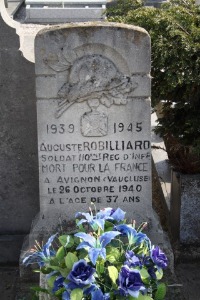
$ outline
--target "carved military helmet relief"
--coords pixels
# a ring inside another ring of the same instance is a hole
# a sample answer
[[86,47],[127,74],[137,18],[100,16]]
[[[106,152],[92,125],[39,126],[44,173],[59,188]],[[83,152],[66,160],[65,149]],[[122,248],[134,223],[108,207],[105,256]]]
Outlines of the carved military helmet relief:
[[95,54],[91,55],[87,55],[74,59],[73,64],[61,59],[56,64],[49,66],[56,71],[60,68],[62,71],[67,70],[68,76],[67,80],[59,90],[57,95],[60,99],[55,113],[56,118],[61,117],[65,111],[69,109],[71,105],[86,101],[90,109],[90,111],[84,114],[81,119],[81,131],[84,136],[102,136],[107,135],[107,126],[108,118],[106,114],[98,110],[100,104],[108,108],[112,105],[125,105],[130,94],[137,86],[132,77],[122,74],[110,59],[100,54]]
[[69,82],[65,83],[58,92],[58,96],[62,99],[57,110],[57,117],[58,117],[73,104],[77,102],[81,102],[86,101],[91,110],[96,110],[100,103],[108,107],[114,104],[118,105],[122,104],[126,104],[128,94],[138,86],[132,82],[131,78],[122,74],[116,67],[113,62],[106,58],[101,55],[88,55],[76,60],[71,68],[69,78]]

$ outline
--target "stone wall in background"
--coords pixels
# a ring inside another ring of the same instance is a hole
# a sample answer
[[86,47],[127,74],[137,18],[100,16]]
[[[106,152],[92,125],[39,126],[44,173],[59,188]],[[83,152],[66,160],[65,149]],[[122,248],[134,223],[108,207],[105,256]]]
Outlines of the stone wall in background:
[[14,29],[7,26],[2,19],[0,14],[0,129],[0,210],[1,214],[0,219],[0,263],[17,262],[19,258],[20,251],[24,236],[29,233],[32,220],[39,209],[37,146],[37,137],[35,87],[35,83],[34,64],[30,63],[24,58],[19,50],[19,39]]

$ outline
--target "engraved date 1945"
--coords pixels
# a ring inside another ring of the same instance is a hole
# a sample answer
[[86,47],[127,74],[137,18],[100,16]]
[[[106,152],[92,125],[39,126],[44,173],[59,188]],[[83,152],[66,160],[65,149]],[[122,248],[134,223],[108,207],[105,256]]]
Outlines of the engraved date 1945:
[[113,132],[115,133],[127,131],[130,132],[136,132],[134,131],[138,132],[142,131],[142,122],[132,122],[128,124],[124,124],[123,122],[118,122],[120,123],[114,123],[113,126]]

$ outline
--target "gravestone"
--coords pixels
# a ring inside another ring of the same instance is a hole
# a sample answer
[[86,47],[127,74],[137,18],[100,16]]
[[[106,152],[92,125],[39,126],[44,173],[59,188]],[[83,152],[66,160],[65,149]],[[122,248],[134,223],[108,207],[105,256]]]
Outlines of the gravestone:
[[106,207],[120,208],[126,211],[129,219],[135,218],[137,222],[151,220],[152,212],[151,187],[151,161],[150,128],[150,39],[145,30],[137,27],[119,24],[105,23],[82,23],[54,27],[43,30],[37,35],[35,44],[36,70],[36,83],[38,122],[39,183],[40,187],[40,213],[35,230],[46,232],[53,230],[56,225],[64,220],[68,221],[73,220],[76,212],[81,211],[87,211],[92,202],[97,210]]

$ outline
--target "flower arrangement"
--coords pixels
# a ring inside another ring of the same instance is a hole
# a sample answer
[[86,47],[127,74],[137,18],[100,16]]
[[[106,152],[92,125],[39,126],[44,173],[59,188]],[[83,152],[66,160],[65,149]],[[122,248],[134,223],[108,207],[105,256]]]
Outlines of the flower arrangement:
[[136,229],[134,220],[131,224],[127,224],[125,218],[125,212],[119,208],[115,210],[111,208],[106,208],[94,213],[90,209],[89,213],[80,212],[76,214],[76,222],[78,230],[75,234],[63,234],[59,236],[56,234],[50,237],[46,244],[42,247],[37,243],[34,250],[24,258],[23,263],[26,265],[37,263],[39,265],[41,273],[46,274],[47,289],[40,290],[62,300],[80,300],[84,299],[99,300],[113,300],[117,299],[140,300],[160,300],[164,299],[166,292],[166,287],[164,283],[158,283],[163,275],[163,271],[167,266],[167,259],[165,255],[158,246],[152,246],[149,238],[142,232],[147,224],[143,223]]

